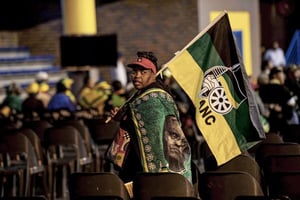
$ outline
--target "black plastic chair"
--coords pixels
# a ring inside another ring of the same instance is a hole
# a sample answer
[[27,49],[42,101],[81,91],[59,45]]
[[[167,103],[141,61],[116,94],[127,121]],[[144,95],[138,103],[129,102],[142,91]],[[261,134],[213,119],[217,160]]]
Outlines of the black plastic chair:
[[294,142],[300,144],[300,125],[298,124],[292,124],[287,127],[287,130],[284,131],[283,136],[283,140],[286,142]]
[[255,154],[255,159],[258,163],[260,167],[262,167],[267,157],[273,155],[300,155],[300,144],[296,143],[285,142],[283,143],[265,143],[260,145]]
[[107,149],[112,142],[119,129],[119,122],[112,120],[107,123],[106,124],[106,119],[101,118],[98,118],[94,119],[86,120],[85,123],[87,126],[90,132],[91,136],[93,140],[97,146],[99,154],[99,159],[97,159],[96,167],[96,171],[107,171],[110,169],[105,169],[105,159],[104,155]]
[[[38,136],[32,129],[28,128],[23,128],[19,131],[23,134],[29,139],[34,148],[36,155],[37,159],[37,163],[40,168],[44,168],[43,173],[40,173],[40,176],[34,177],[33,181],[35,182],[37,181],[36,178],[40,178],[41,182],[37,182],[40,183],[41,183],[42,189],[43,189],[42,194],[47,196],[48,198],[49,194],[47,180],[47,165],[46,156],[43,149],[40,138]],[[32,195],[36,195],[36,189],[35,187],[31,187],[30,190],[30,194]],[[32,186],[33,186],[36,184],[34,183]]]
[[255,154],[257,150],[261,144],[270,143],[284,143],[284,141],[281,135],[280,135],[277,133],[271,132],[266,134],[266,138],[261,141],[261,142],[257,144],[253,147],[248,150],[248,151],[251,155],[255,155]]
[[33,121],[27,122],[23,124],[23,128],[29,128],[31,129],[37,134],[41,141],[42,146],[44,142],[44,134],[45,130],[51,127],[53,127],[53,125],[49,122],[46,120],[36,120],[38,121]]
[[75,173],[71,174],[68,180],[68,184],[70,197],[70,200],[89,199],[89,200],[94,199],[98,199],[113,200],[117,199],[124,200],[129,200],[130,198],[127,190],[122,181],[116,174],[108,172],[83,172],[79,173]]
[[293,200],[299,200],[300,198],[300,192],[299,188],[300,178],[300,171],[288,171],[290,172],[284,171],[280,171],[282,172],[275,172],[270,174],[270,181],[268,185],[269,191],[269,196],[273,198],[277,197],[278,196],[287,196]]
[[35,187],[33,184],[35,183],[31,181],[40,173],[44,173],[46,171],[45,170],[44,166],[39,165],[37,157],[33,146],[29,139],[23,134],[20,132],[16,133],[9,134],[11,133],[9,133],[2,135],[1,139],[7,146],[7,153],[9,154],[10,158],[10,166],[13,166],[21,169],[25,169],[25,179],[24,177],[25,182],[24,189],[24,196],[29,196],[31,191],[30,188]]
[[300,155],[271,155],[273,156],[268,156],[265,161],[263,167],[263,171],[267,186],[268,186],[268,189],[273,183],[274,179],[273,175],[277,173],[292,172],[299,172],[300,170]]
[[0,143],[0,192],[1,196],[13,196],[24,195],[24,186],[25,184],[24,175],[26,171],[27,166],[26,165],[18,166],[12,166],[10,162],[10,157],[8,147],[5,143]]
[[223,172],[230,171],[239,171],[246,172],[253,176],[261,186],[263,189],[265,186],[265,185],[262,174],[261,169],[256,160],[249,155],[243,154],[241,154],[237,156],[224,164],[218,167],[214,168],[209,168],[206,170],[211,171]]
[[263,170],[265,175],[269,173],[271,173],[283,171],[300,171],[300,155],[271,155],[266,158],[266,159],[263,166]]
[[[93,140],[90,133],[88,128],[84,123],[82,120],[76,119],[65,119],[67,120],[62,120],[56,121],[54,125],[57,127],[62,126],[71,126],[75,128],[80,133],[86,148],[87,153],[91,159],[96,158],[93,160],[93,164],[95,164],[97,162],[97,158],[99,158],[99,152],[97,146]],[[89,169],[83,169],[89,171],[94,171],[96,170],[96,166],[89,166]]]
[[175,173],[166,172],[166,173],[138,173],[133,181],[133,196],[135,200],[150,200],[154,198],[179,198],[183,199],[188,198],[196,198],[194,189],[192,184],[181,174]]
[[199,190],[200,198],[206,200],[232,200],[239,196],[243,195],[264,196],[263,190],[260,185],[255,178],[246,172],[236,171],[229,171],[225,172],[205,172],[200,175],[199,180]]
[[[49,189],[53,198],[61,195],[65,198],[67,195],[67,178],[70,173],[76,172],[80,172],[84,165],[91,165],[92,161],[86,150],[84,142],[80,134],[77,129],[71,126],[60,126],[58,127],[52,127],[45,130],[44,137],[45,147],[47,158],[49,175],[48,180]],[[58,183],[58,179],[55,178],[60,177],[59,172],[62,173],[62,178]],[[61,187],[58,187],[56,192],[56,184],[61,184]],[[62,192],[62,194],[59,193]]]

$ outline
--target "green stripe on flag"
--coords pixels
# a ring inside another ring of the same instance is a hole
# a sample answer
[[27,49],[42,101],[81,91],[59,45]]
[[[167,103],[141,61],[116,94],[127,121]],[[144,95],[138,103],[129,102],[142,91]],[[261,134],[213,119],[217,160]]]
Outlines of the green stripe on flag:
[[210,35],[206,33],[194,43],[189,47],[186,49],[193,58],[195,60],[199,68],[201,65],[202,71],[205,71],[209,69],[209,68],[213,66],[220,65],[220,66],[224,65],[221,58],[219,56],[212,43]]

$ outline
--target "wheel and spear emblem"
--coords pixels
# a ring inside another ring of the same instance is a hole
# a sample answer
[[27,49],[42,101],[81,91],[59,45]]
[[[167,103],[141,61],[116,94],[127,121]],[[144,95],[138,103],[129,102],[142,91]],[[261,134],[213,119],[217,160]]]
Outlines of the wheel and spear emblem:
[[[224,115],[231,111],[233,107],[237,108],[246,98],[246,95],[242,92],[240,88],[239,83],[235,75],[235,74],[240,68],[240,64],[236,64],[231,67],[221,66],[214,66],[205,72],[202,86],[198,98],[207,98],[210,108],[217,113]],[[225,86],[227,86],[228,90],[225,90]]]

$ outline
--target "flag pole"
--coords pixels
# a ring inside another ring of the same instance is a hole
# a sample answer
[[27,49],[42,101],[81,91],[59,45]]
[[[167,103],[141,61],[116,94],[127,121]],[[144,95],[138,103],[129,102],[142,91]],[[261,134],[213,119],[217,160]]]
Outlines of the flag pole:
[[168,66],[168,64],[178,57],[180,55],[181,55],[184,50],[185,50],[192,44],[201,37],[213,26],[225,15],[228,13],[225,9],[221,14],[220,14],[207,26],[195,37],[182,49],[181,50],[176,52],[174,57],[166,63],[163,66],[157,73],[158,74],[162,73],[162,71],[164,71]]

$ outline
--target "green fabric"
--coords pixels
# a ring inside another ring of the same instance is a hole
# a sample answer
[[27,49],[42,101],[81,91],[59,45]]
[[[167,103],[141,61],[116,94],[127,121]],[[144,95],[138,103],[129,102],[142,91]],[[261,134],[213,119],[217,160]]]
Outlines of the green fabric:
[[17,95],[12,94],[8,95],[5,99],[4,98],[3,105],[7,105],[8,106],[12,109],[14,109],[19,112],[22,111],[22,101],[20,97]]
[[[164,141],[164,134],[165,120],[167,116],[175,116],[180,125],[179,114],[175,103],[172,97],[168,93],[163,90],[159,89],[149,89],[129,104],[131,110],[132,118],[135,124],[135,130],[137,134],[137,139],[139,147],[141,157],[141,161],[144,172],[161,172],[172,171],[171,162],[170,164],[167,151],[166,141]],[[184,165],[184,169],[177,173],[183,174],[187,179],[191,181],[191,151],[189,146],[187,143],[187,149],[183,152],[185,156]],[[184,140],[186,140],[181,142],[187,142],[186,137]]]
[[112,106],[115,107],[120,107],[126,103],[126,98],[116,94],[112,94],[111,100],[112,102]]

